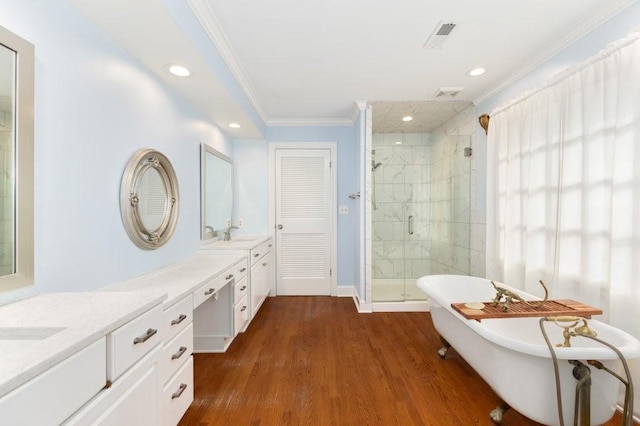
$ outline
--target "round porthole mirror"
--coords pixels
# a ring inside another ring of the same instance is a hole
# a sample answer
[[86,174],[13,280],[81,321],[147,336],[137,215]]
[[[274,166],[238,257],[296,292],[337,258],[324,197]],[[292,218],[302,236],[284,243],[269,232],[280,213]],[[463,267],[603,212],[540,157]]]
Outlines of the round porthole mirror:
[[150,149],[144,149],[136,152],[129,161],[124,172],[121,185],[120,200],[121,214],[126,231],[130,238],[138,247],[151,250],[162,246],[171,238],[177,222],[178,212],[178,184],[174,170],[169,160],[160,152]]

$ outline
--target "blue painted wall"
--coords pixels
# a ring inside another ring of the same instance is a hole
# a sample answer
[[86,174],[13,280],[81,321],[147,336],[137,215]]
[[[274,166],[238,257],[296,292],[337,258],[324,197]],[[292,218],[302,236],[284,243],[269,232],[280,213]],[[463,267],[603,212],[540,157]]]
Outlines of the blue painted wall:
[[271,234],[268,224],[268,144],[278,142],[337,142],[337,195],[336,206],[345,205],[349,207],[349,215],[337,215],[337,255],[338,259],[337,272],[337,285],[342,286],[352,286],[358,281],[358,250],[359,242],[357,230],[359,226],[359,213],[358,200],[349,199],[348,195],[359,190],[360,185],[357,153],[356,132],[353,126],[315,126],[311,127],[266,127],[266,140],[234,140],[234,163],[236,183],[236,218],[242,218],[245,225],[241,233],[252,234]]
[[[199,143],[207,143],[228,155],[232,155],[232,140],[206,120],[186,102],[172,93],[145,68],[64,0],[0,2],[0,25],[35,44],[35,286],[23,291],[0,293],[0,303],[39,292],[91,290],[136,276],[193,255],[199,246]],[[172,162],[178,176],[180,192],[179,219],[174,237],[163,247],[154,251],[142,251],[130,241],[122,224],[119,207],[120,180],[126,163],[134,152],[142,148],[154,148],[164,153]]]

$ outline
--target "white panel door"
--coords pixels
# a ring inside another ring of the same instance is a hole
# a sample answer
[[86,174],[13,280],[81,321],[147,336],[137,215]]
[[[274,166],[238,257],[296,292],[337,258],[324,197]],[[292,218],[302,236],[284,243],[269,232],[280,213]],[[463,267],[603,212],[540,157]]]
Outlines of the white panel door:
[[331,273],[332,221],[333,204],[331,196],[331,149],[290,149],[282,148],[275,151],[275,204],[277,263],[277,295],[331,295]]

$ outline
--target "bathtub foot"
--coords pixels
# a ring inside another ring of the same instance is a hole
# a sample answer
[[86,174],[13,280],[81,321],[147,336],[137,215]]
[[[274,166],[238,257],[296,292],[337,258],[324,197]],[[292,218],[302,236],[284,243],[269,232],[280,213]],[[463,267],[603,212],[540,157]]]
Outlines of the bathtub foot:
[[496,408],[490,412],[489,416],[491,421],[495,424],[501,424],[503,420],[503,416],[504,414],[510,407],[507,403],[503,402],[500,402]]
[[451,346],[445,339],[440,336],[440,339],[443,345],[438,351],[438,354],[441,359],[445,359],[446,355],[448,351]]

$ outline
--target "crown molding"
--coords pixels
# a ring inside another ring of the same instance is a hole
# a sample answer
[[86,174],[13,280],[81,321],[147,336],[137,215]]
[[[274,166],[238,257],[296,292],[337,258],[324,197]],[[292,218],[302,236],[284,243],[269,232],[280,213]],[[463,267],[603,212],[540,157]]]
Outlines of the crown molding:
[[547,47],[525,64],[510,77],[499,85],[482,94],[473,100],[473,104],[477,105],[495,95],[518,80],[531,72],[536,68],[598,27],[640,0],[622,0],[606,6],[601,9],[598,13],[574,28],[561,39]]
[[268,121],[266,114],[257,96],[249,79],[243,70],[227,36],[219,22],[213,10],[207,1],[203,0],[186,0],[189,6],[220,54],[232,74],[253,107],[264,123]]
[[354,124],[359,117],[362,111],[366,110],[368,103],[367,101],[354,101],[354,106],[352,115],[351,120]]
[[303,119],[273,119],[266,122],[266,127],[290,127],[315,126],[340,127],[353,126],[354,121],[350,119],[317,119],[305,118]]

